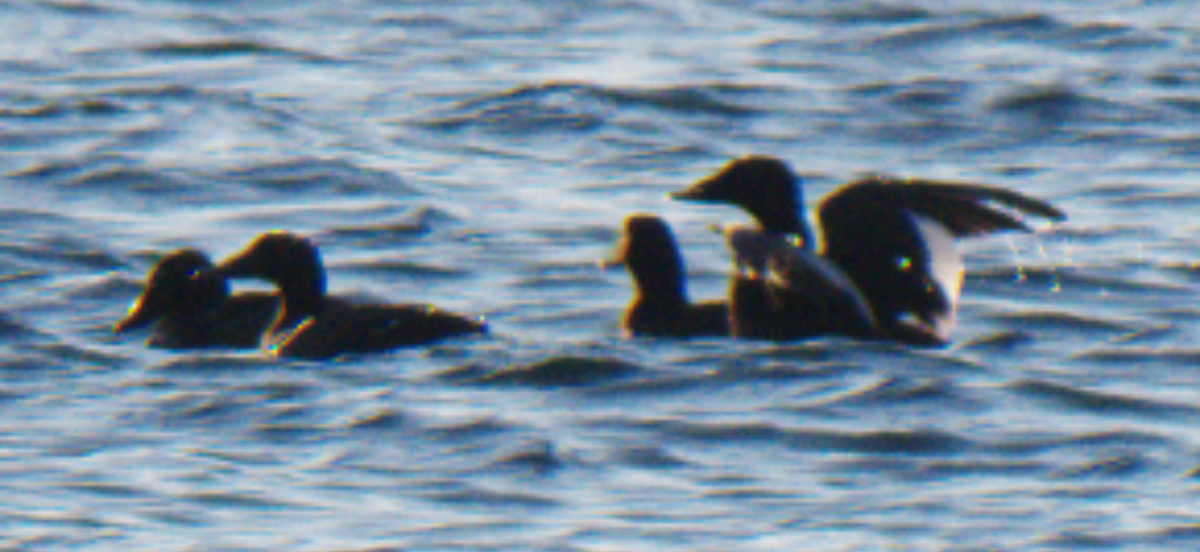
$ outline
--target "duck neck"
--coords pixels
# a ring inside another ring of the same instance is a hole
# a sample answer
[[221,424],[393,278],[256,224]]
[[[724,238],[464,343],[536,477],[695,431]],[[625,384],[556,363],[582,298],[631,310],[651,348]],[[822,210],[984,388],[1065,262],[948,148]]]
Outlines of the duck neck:
[[677,255],[673,256],[665,255],[655,260],[654,266],[635,266],[633,272],[636,283],[637,295],[634,302],[635,306],[673,312],[683,310],[689,301],[686,290],[682,265]]
[[778,181],[775,187],[788,187],[795,191],[785,194],[775,194],[763,201],[757,201],[751,212],[763,230],[775,234],[796,239],[803,249],[815,250],[814,236],[805,216],[802,181],[796,175],[787,174],[788,182]]
[[314,273],[292,275],[288,280],[278,283],[283,299],[282,307],[276,325],[278,329],[292,328],[305,319],[319,313],[326,305],[326,295],[325,279],[322,270]]

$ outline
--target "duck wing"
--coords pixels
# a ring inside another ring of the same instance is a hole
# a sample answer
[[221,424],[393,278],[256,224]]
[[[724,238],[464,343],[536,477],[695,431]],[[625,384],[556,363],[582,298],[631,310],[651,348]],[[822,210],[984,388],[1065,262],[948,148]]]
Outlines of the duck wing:
[[441,310],[431,305],[408,304],[404,305],[335,305],[302,323],[282,342],[275,347],[275,353],[280,356],[313,359],[325,359],[345,354],[381,352],[404,347],[428,344],[443,339],[471,333],[486,333],[486,325],[481,321]]
[[1066,220],[1066,214],[1049,203],[1008,189],[978,184],[873,176],[847,184],[825,199],[819,209],[821,224],[828,240],[830,231],[862,225],[864,213],[873,213],[880,209],[902,209],[920,214],[945,226],[956,237],[977,236],[1004,230],[1030,231],[1023,219],[1023,215],[1034,215],[1054,221]]
[[914,322],[945,341],[953,327],[962,280],[962,256],[956,244],[956,238],[984,235],[1005,230],[1030,231],[1024,220],[1027,214],[1054,220],[1066,219],[1065,213],[1045,202],[1007,189],[973,184],[903,179],[875,176],[848,184],[823,201],[818,210],[824,241],[824,255],[840,267],[863,291],[881,325],[898,335],[910,335]]

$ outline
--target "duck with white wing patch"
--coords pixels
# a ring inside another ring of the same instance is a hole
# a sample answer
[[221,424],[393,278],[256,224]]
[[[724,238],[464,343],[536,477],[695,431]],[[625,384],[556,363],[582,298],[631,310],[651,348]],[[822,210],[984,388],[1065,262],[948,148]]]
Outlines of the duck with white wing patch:
[[[826,335],[875,336],[915,345],[948,344],[955,322],[963,271],[963,259],[955,240],[1007,230],[1030,231],[1020,217],[1027,213],[1059,222],[1067,215],[1046,202],[1005,189],[975,184],[871,176],[846,184],[824,200],[818,209],[823,244],[819,249],[810,225],[802,218],[803,198],[800,179],[782,160],[764,155],[736,158],[713,175],[672,196],[677,199],[731,204],[742,208],[757,221],[758,228],[740,228],[728,236],[740,269],[731,292],[731,325],[734,336],[786,340]],[[832,290],[850,314],[829,315],[826,295]],[[868,305],[876,328],[871,328],[856,305]],[[750,259],[757,259],[764,273],[746,270]]]

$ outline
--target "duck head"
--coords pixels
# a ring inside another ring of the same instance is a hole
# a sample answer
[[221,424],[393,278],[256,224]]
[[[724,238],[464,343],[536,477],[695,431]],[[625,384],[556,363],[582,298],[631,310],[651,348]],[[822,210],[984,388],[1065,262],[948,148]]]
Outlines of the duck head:
[[802,217],[803,197],[800,178],[780,159],[767,156],[746,156],[732,160],[714,174],[696,183],[685,190],[669,194],[674,199],[730,204],[740,207],[753,217],[764,230],[775,233],[796,235],[802,242],[805,248],[814,249],[811,230]]
[[265,280],[275,284],[280,290],[286,303],[296,306],[304,304],[319,304],[324,298],[326,287],[324,269],[318,248],[309,239],[285,232],[276,231],[262,234],[242,251],[212,269],[211,273],[227,278],[249,278]]
[[659,217],[643,214],[633,214],[625,220],[625,236],[619,257],[634,279],[640,298],[645,300],[684,304],[687,300],[683,279],[683,266],[674,236],[667,224]]
[[143,295],[134,303],[126,317],[114,326],[114,332],[119,333],[144,327],[166,316],[175,315],[194,315],[218,307],[229,295],[229,286],[225,279],[213,274],[203,273],[214,266],[208,256],[196,249],[182,249],[163,258],[150,272]]

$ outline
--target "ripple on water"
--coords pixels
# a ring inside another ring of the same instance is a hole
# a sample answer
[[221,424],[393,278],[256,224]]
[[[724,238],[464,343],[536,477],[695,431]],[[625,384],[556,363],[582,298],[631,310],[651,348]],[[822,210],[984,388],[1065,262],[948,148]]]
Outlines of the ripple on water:
[[1058,459],[1081,455],[1086,456],[1120,450],[1152,449],[1162,447],[1172,447],[1180,445],[1173,437],[1151,430],[1127,428],[1094,430],[1076,429],[1035,428],[1017,433],[988,436],[979,440],[981,449],[1004,455],[1029,456],[1035,455]]
[[560,506],[561,501],[551,496],[526,489],[510,489],[494,488],[483,485],[464,482],[458,482],[451,484],[447,484],[444,489],[424,491],[420,495],[427,500],[465,507],[493,510],[526,509],[538,510]]
[[822,16],[835,23],[855,27],[866,24],[889,24],[914,23],[932,18],[934,13],[926,9],[916,6],[873,1],[850,3],[834,2]]
[[418,196],[421,192],[392,173],[359,165],[342,158],[313,158],[309,157],[234,168],[217,175],[221,181],[240,183],[250,189],[273,198],[284,197],[337,197],[347,195],[375,194],[398,199]]
[[[145,45],[136,49],[140,52],[152,56],[168,58],[213,58],[231,56],[239,56],[292,55],[300,53],[289,49],[258,40],[233,38],[223,39],[200,40],[192,41],[168,41]],[[320,57],[310,54],[306,54],[301,57],[308,57],[315,60]]]
[[755,442],[775,444],[791,448],[810,451],[892,455],[939,455],[960,453],[972,449],[973,444],[965,438],[936,429],[854,430],[799,428],[785,428],[770,422],[705,422],[677,419],[663,419],[634,422],[645,429],[654,429],[676,439],[734,446],[748,446]]
[[451,133],[475,130],[507,136],[534,136],[565,133],[573,135],[598,129],[605,124],[606,110],[586,94],[587,86],[578,84],[554,83],[524,86],[459,101],[453,107],[424,115],[417,123],[428,129]]
[[[1113,198],[1110,202],[1113,206],[1166,208],[1175,209],[1188,209],[1200,206],[1200,192],[1193,190],[1182,190],[1148,189],[1144,186],[1140,186],[1118,197]],[[1198,144],[1194,143],[1189,147],[1194,150]]]
[[1137,452],[1123,452],[1105,456],[1062,468],[1053,476],[1064,479],[1095,479],[1133,477],[1157,467],[1155,461]]
[[1051,84],[1040,86],[1031,86],[1007,91],[992,101],[991,108],[995,113],[1012,116],[1040,127],[1056,127],[1064,125],[1080,116],[1088,105],[1100,103],[1064,84]]
[[94,495],[105,498],[128,499],[146,498],[152,496],[152,490],[144,487],[118,481],[108,480],[109,475],[101,472],[81,473],[72,475],[71,480],[62,483],[58,486],[70,491]]
[[1025,331],[1041,329],[1046,330],[1062,330],[1080,332],[1127,333],[1140,328],[1137,324],[1126,321],[1115,320],[1090,313],[1043,310],[1024,310],[1020,312],[1000,313],[989,315],[990,319],[1008,324]]
[[1047,474],[1053,466],[1050,462],[1037,460],[975,459],[938,459],[920,464],[912,475],[917,479],[932,479],[941,480],[960,477],[995,477],[1016,478],[1033,477]]
[[858,97],[869,101],[885,100],[893,106],[917,114],[934,114],[944,112],[959,105],[971,90],[971,84],[967,81],[942,78],[922,78],[901,82],[880,82],[853,86],[846,91],[853,97]]
[[[398,243],[427,236],[437,228],[460,226],[463,221],[458,217],[447,211],[429,205],[423,205],[410,209],[396,216],[389,216],[385,221],[361,223],[333,225],[323,230],[321,235],[329,235],[334,241],[353,240],[360,245],[394,246]],[[363,213],[372,216],[376,213]],[[391,215],[391,212],[379,214]]]
[[41,338],[47,338],[49,335],[26,322],[16,315],[0,311],[0,343],[24,343],[34,341]]
[[795,432],[788,440],[791,446],[811,450],[827,450],[885,455],[945,455],[962,453],[973,449],[973,444],[970,440],[952,433],[934,429],[899,429],[894,430],[860,431],[832,431],[804,430]]
[[413,423],[411,416],[398,409],[390,407],[379,407],[366,412],[359,413],[348,419],[343,423],[345,428],[353,432],[377,434],[385,434],[394,433],[411,427]]
[[618,448],[613,454],[614,459],[621,464],[633,467],[653,469],[673,469],[687,467],[693,463],[672,453],[663,446],[651,444],[630,444]]
[[689,116],[705,116],[724,119],[734,119],[762,114],[762,100],[784,95],[787,91],[760,84],[745,84],[715,82],[699,85],[681,85],[656,88],[591,88],[588,93],[613,102],[619,108],[647,108],[666,113],[685,114]]
[[209,205],[243,201],[250,197],[237,186],[231,186],[225,182],[203,179],[179,169],[148,165],[144,161],[117,154],[89,156],[85,161],[68,158],[42,161],[24,169],[15,175],[17,179],[25,181],[30,185],[49,185],[61,197],[76,200],[101,200],[122,207],[116,213],[124,213],[126,208],[134,205],[151,210],[177,209],[182,206]]
[[611,123],[614,112],[632,109],[647,109],[669,115],[676,114],[727,119],[757,115],[756,99],[775,91],[759,86],[737,85],[716,83],[699,86],[679,86],[660,88],[612,88],[580,82],[557,82],[522,86],[461,101],[451,108],[422,116],[416,122],[427,129],[451,133],[473,130],[517,138],[567,133],[574,137],[601,129]]
[[907,405],[926,405],[941,408],[953,408],[960,413],[978,409],[981,405],[978,400],[966,395],[963,389],[946,378],[917,378],[905,376],[893,376],[881,379],[870,385],[840,395],[828,401],[830,406],[873,409],[880,408],[892,408]]
[[159,419],[163,428],[210,427],[217,428],[236,427],[245,422],[256,409],[256,403],[249,398],[224,392],[204,391],[206,392],[181,392],[167,396],[156,402],[154,417]]
[[633,377],[645,373],[645,367],[618,359],[566,356],[552,358],[527,364],[509,366],[493,372],[477,380],[480,384],[527,386],[537,388],[551,388],[589,386],[608,383]]
[[548,475],[565,467],[568,463],[554,443],[543,439],[539,439],[510,445],[492,461],[485,465],[481,470],[485,473],[493,473],[497,471],[515,471],[535,475]]
[[1119,295],[1144,297],[1183,298],[1191,295],[1193,291],[1189,287],[1169,282],[1144,280],[1128,273],[1133,267],[1125,268],[1116,266],[1098,267],[1077,267],[1068,269],[1051,266],[1032,267],[1002,267],[971,271],[964,277],[965,285],[971,288],[996,292],[1004,291],[1003,287],[1027,296],[1031,291],[1045,293],[1060,303],[1065,301],[1062,297],[1084,298],[1093,301]]
[[251,511],[312,509],[319,506],[291,500],[287,500],[274,496],[269,491],[255,490],[202,490],[181,493],[178,498],[184,502],[193,504],[207,509],[221,510],[240,510]]
[[119,101],[102,98],[74,97],[44,100],[27,105],[11,106],[0,106],[0,120],[7,119],[21,121],[51,121],[79,116],[90,117],[106,117],[126,114],[128,110]]
[[217,374],[224,372],[233,373],[242,373],[265,370],[273,370],[277,368],[277,361],[256,353],[239,353],[232,352],[225,354],[185,354],[171,355],[164,360],[152,366],[152,370],[161,372],[167,375],[198,375],[202,376]]
[[1127,365],[1152,364],[1171,366],[1188,366],[1200,363],[1200,349],[1190,347],[1168,346],[1123,346],[1117,347],[1101,346],[1087,349],[1076,354],[1071,357],[1076,360],[1105,364]]
[[66,190],[74,189],[91,193],[146,195],[168,194],[178,199],[189,198],[188,188],[198,187],[195,182],[190,186],[185,184],[182,180],[162,171],[137,167],[111,167],[89,171],[77,178],[73,179],[59,188]]
[[391,254],[385,253],[383,257],[378,257],[341,261],[329,266],[356,274],[388,279],[400,278],[406,281],[434,280],[438,281],[464,279],[474,274],[472,270],[432,264],[416,261],[409,261],[390,258]]
[[443,439],[452,442],[460,442],[471,441],[506,434],[517,429],[514,423],[489,415],[487,416],[475,417],[460,421],[429,426],[425,428],[426,435],[432,438]]
[[962,43],[999,42],[1011,45],[1020,44],[1073,51],[1098,51],[1112,53],[1134,53],[1148,49],[1162,48],[1171,45],[1170,40],[1158,33],[1146,31],[1125,23],[1094,22],[1086,21],[1079,23],[1068,22],[1049,13],[996,13],[978,12],[965,17],[931,19],[918,12],[904,22],[914,23],[903,28],[890,30],[867,44],[873,49],[898,49],[912,50],[933,48]]
[[1194,418],[1200,415],[1200,408],[1185,404],[1172,402],[1161,399],[1152,399],[1088,389],[1051,381],[1035,379],[1022,379],[1011,383],[1008,387],[1017,394],[1036,400],[1047,400],[1053,402],[1055,407],[1104,414],[1116,414],[1145,416],[1155,418]]

